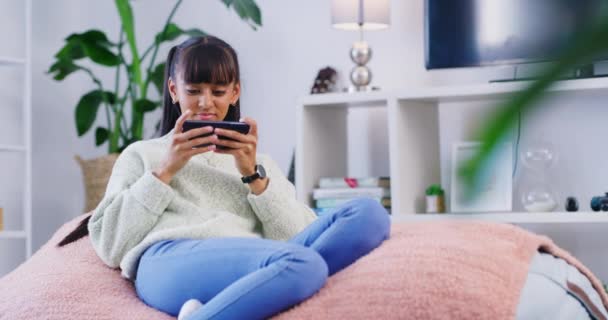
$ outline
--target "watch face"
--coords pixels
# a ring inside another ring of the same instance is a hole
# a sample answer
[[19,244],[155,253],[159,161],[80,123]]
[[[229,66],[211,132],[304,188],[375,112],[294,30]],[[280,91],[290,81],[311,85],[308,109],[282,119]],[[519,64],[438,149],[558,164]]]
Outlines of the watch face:
[[259,175],[260,178],[265,178],[266,176],[266,172],[263,166],[261,165],[256,165],[256,170]]

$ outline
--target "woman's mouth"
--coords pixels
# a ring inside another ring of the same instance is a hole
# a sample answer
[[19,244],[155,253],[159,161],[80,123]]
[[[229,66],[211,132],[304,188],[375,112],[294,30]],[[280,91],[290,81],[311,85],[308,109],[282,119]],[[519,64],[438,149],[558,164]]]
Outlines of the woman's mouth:
[[215,118],[215,114],[209,113],[200,113],[195,115],[198,120],[213,120]]

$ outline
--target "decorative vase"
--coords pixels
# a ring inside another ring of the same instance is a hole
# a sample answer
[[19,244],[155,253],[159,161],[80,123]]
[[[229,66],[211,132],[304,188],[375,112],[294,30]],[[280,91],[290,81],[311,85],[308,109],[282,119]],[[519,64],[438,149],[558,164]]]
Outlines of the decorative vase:
[[117,152],[100,157],[88,160],[85,160],[78,156],[75,156],[75,160],[79,163],[82,171],[85,190],[85,205],[84,212],[89,212],[96,208],[96,207],[103,198],[114,164],[119,155]]
[[556,193],[548,182],[549,172],[555,165],[557,159],[555,149],[552,144],[546,141],[534,141],[524,147],[521,152],[520,158],[526,171],[521,182],[521,201],[525,210],[529,212],[551,212],[557,207],[558,203]]
[[426,213],[444,213],[445,211],[445,203],[444,196],[442,195],[427,195],[426,198]]

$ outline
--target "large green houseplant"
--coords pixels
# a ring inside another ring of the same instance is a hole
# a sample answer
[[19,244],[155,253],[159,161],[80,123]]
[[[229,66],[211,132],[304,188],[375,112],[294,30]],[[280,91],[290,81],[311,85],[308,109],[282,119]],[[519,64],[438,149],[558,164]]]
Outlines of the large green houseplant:
[[[132,143],[143,139],[144,131],[144,118],[146,114],[161,107],[163,87],[165,63],[162,58],[157,62],[159,48],[164,44],[168,44],[175,41],[182,36],[201,36],[207,34],[202,30],[195,28],[185,30],[172,21],[183,0],[177,0],[165,21],[164,25],[147,48],[141,52],[137,45],[133,10],[128,0],[115,0],[115,5],[122,25],[117,40],[113,41],[101,30],[93,29],[69,35],[65,40],[65,45],[54,55],[55,59],[47,73],[51,74],[55,80],[62,81],[75,72],[83,72],[91,78],[93,89],[82,96],[75,107],[75,122],[78,136],[82,136],[91,130],[102,107],[106,122],[95,129],[95,139],[97,147],[107,142],[109,155],[86,161],[76,157],[82,168],[87,196],[85,210],[89,211],[95,207],[103,195],[113,164],[119,153]],[[221,0],[226,7],[235,11],[239,17],[254,29],[262,24],[260,10],[254,0]],[[106,86],[92,69],[82,64],[84,60],[96,65],[115,70],[114,82]],[[156,94],[152,93],[150,88],[155,88]],[[126,79],[125,83],[121,83],[121,79]]]

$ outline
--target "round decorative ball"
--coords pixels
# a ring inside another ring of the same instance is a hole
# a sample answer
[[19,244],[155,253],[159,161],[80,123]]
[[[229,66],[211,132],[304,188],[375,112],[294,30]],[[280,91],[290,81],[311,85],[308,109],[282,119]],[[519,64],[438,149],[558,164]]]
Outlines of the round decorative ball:
[[351,81],[355,86],[359,87],[363,87],[368,85],[371,81],[372,76],[371,72],[367,67],[363,66],[355,66],[357,67],[353,68],[350,75]]
[[353,62],[354,62],[358,65],[363,65],[367,63],[371,58],[372,52],[371,48],[364,42],[355,42],[352,47],[350,53],[351,58]]

